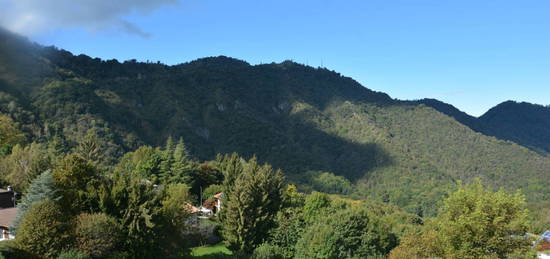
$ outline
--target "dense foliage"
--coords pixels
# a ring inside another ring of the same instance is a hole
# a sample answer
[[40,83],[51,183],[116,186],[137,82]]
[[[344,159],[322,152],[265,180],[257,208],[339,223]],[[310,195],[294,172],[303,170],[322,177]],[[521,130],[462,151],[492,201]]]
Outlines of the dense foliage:
[[402,258],[406,255],[422,258],[431,257],[454,258],[507,258],[528,253],[531,246],[531,240],[525,236],[528,224],[524,198],[520,193],[508,194],[503,191],[493,192],[484,188],[479,181],[465,186],[461,186],[445,200],[439,215],[423,227],[420,232],[407,236],[396,250],[392,251],[392,258]]
[[78,249],[88,255],[94,257],[104,257],[113,254],[122,242],[122,227],[116,218],[102,213],[92,214],[83,213],[77,217],[76,221],[75,232],[76,240]]
[[296,245],[296,258],[365,258],[369,256],[380,256],[388,254],[390,250],[397,245],[397,238],[388,227],[380,223],[377,218],[371,216],[367,211],[362,209],[357,210],[351,209],[347,209],[333,214],[309,226],[305,231]]

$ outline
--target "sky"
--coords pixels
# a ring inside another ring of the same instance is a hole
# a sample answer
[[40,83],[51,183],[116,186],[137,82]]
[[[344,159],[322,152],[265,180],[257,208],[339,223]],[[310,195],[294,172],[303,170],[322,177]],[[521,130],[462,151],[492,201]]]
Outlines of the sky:
[[29,0],[0,0],[0,24],[41,44],[54,45],[72,52],[106,59],[156,61],[171,65],[190,61],[202,57],[224,55],[244,60],[252,64],[278,62],[290,60],[316,67],[322,66],[353,78],[368,88],[387,93],[394,98],[410,100],[425,98],[435,98],[451,104],[472,115],[479,116],[495,105],[507,100],[523,101],[545,105],[550,104],[550,1],[546,0],[282,0]]

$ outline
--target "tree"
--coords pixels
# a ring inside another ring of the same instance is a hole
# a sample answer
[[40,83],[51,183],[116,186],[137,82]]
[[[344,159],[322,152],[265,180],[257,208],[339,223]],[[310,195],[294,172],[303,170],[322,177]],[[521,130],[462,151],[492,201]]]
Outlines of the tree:
[[192,180],[193,182],[192,174],[194,167],[193,161],[190,160],[189,155],[182,138],[180,138],[174,150],[173,157],[173,162],[169,174],[165,178],[163,182],[168,183],[185,183],[192,187]]
[[[222,223],[222,232],[231,249],[249,253],[252,251],[266,239],[268,231],[274,226],[274,218],[282,203],[284,188],[284,177],[280,170],[274,171],[269,164],[259,165],[255,157],[242,165],[242,172],[238,175],[230,175],[236,172],[231,170],[223,173],[229,176],[224,183],[225,195],[226,200],[224,209],[221,212],[220,218]],[[231,164],[228,168],[234,169],[240,167],[232,163],[237,160],[233,156]]]
[[312,223],[316,221],[320,217],[326,214],[326,213],[331,206],[332,201],[328,195],[324,193],[317,192],[313,192],[313,193],[307,196],[305,202],[303,209],[303,216],[304,220],[308,223]]
[[259,245],[252,253],[251,259],[282,259],[284,258],[282,249],[280,247],[276,246],[266,243]]
[[486,256],[504,257],[515,250],[528,248],[529,244],[528,240],[519,237],[525,235],[527,228],[527,219],[528,213],[525,207],[525,199],[520,193],[508,194],[502,190],[495,192],[483,187],[479,180],[469,185],[463,185],[445,201],[441,212],[437,218],[436,224],[445,247],[445,254],[459,258],[478,258]]
[[115,168],[115,172],[118,174],[123,174],[134,175],[135,177],[147,179],[153,183],[158,184],[161,182],[162,175],[168,172],[161,168],[161,164],[164,160],[158,149],[148,146],[141,146],[133,152],[129,152],[124,155],[119,161]]
[[92,258],[85,253],[77,250],[67,250],[69,251],[64,251],[60,253],[56,259],[90,259]]
[[33,181],[30,185],[27,192],[23,197],[21,201],[17,206],[17,214],[12,227],[12,231],[16,234],[18,228],[21,221],[32,204],[47,199],[55,201],[59,199],[59,195],[55,187],[51,171],[48,170],[44,172],[36,178]]
[[[204,162],[199,164],[196,169],[194,175],[193,188],[192,186],[193,193],[199,193],[202,188],[203,192],[209,187],[214,185],[217,186],[221,186],[224,178],[223,173],[216,167],[215,163]],[[222,192],[221,188],[218,192]],[[206,196],[203,197],[207,198]]]
[[27,187],[33,179],[46,170],[51,168],[53,159],[44,146],[37,143],[33,143],[24,147],[19,145],[14,146],[10,155],[6,156],[0,163],[0,171],[3,175],[3,177],[17,192],[25,192]]
[[163,252],[166,255],[177,255],[181,256],[186,254],[189,242],[185,238],[184,233],[187,227],[187,222],[190,212],[187,206],[192,200],[189,190],[190,188],[184,184],[170,184],[166,186],[164,196],[161,202],[161,209],[160,218],[156,232],[158,233],[159,242],[162,246]]
[[526,253],[530,247],[530,241],[525,236],[527,228],[527,212],[524,197],[520,193],[510,194],[502,190],[495,192],[483,187],[481,181],[477,180],[470,184],[459,186],[458,190],[445,199],[444,204],[438,216],[428,223],[422,231],[407,238],[394,253],[401,254],[406,253],[420,257],[431,257],[435,256],[447,258],[505,258],[513,254]]
[[46,199],[42,201],[34,203],[27,212],[21,223],[16,240],[18,247],[31,253],[49,258],[53,258],[70,245],[69,238],[69,226],[66,222],[66,218],[60,207],[54,201]]
[[269,232],[269,243],[278,247],[284,258],[294,258],[296,245],[307,225],[304,220],[301,212],[302,208],[300,207],[289,207],[291,208],[286,208],[278,212],[275,222],[277,226]]
[[223,185],[221,185],[213,184],[204,189],[202,195],[202,199],[204,200],[208,199],[212,199],[214,195],[219,193],[223,191]]
[[25,139],[25,135],[21,131],[16,125],[18,125],[8,116],[0,113],[0,157],[8,154],[11,152],[11,148],[17,144],[23,143]]
[[86,160],[93,163],[98,164],[101,162],[104,157],[99,142],[100,142],[99,137],[95,131],[89,130],[85,137],[79,143],[76,149],[76,153]]
[[171,167],[174,161],[173,154],[175,149],[175,145],[172,136],[169,136],[165,144],[164,150],[162,150],[162,160],[160,164],[160,171],[166,174],[171,171]]
[[53,175],[54,182],[61,195],[60,205],[65,209],[73,213],[77,213],[83,210],[89,210],[91,207],[92,199],[90,199],[90,195],[94,195],[96,193],[91,189],[97,184],[98,178],[98,174],[96,168],[90,163],[78,155],[72,154],[67,156],[66,156],[54,170]]
[[399,246],[392,250],[389,256],[390,259],[396,259],[407,258],[416,259],[427,258],[440,257],[438,255],[444,255],[444,245],[440,239],[439,235],[436,231],[432,229],[426,228],[421,231],[410,234],[401,239]]
[[78,249],[90,256],[95,257],[104,257],[110,255],[117,250],[122,240],[122,227],[116,218],[107,215],[103,213],[94,214],[82,213],[77,217],[76,222],[75,233]]
[[223,174],[224,178],[223,183],[224,189],[224,193],[230,193],[233,187],[236,180],[242,173],[244,169],[244,165],[245,163],[244,159],[240,157],[237,153],[228,154],[222,155],[218,154],[216,158],[216,165]]
[[159,208],[162,197],[155,189],[152,184],[140,178],[137,178],[133,175],[123,173],[113,175],[113,181],[101,187],[99,206],[103,212],[119,218],[123,228],[125,237],[122,246],[124,251],[128,251],[134,258],[145,258],[159,253],[158,244],[158,237],[155,230],[160,212]]
[[130,174],[118,173],[113,176],[112,181],[100,187],[100,206],[101,210],[120,219],[125,235],[123,247],[133,258],[149,258],[175,255],[180,256],[186,252],[186,242],[183,238],[188,213],[186,205],[190,200],[189,188],[184,184],[172,184],[155,186],[148,181]]
[[342,176],[337,176],[332,173],[328,172],[313,171],[309,171],[304,174],[307,179],[307,183],[311,185],[313,189],[322,192],[328,193],[343,194],[347,194],[351,193],[353,189],[353,185],[347,179]]
[[369,213],[366,209],[348,209],[331,215],[319,220],[308,227],[296,245],[296,258],[363,258],[371,256],[387,255],[397,244],[397,237],[375,217]]

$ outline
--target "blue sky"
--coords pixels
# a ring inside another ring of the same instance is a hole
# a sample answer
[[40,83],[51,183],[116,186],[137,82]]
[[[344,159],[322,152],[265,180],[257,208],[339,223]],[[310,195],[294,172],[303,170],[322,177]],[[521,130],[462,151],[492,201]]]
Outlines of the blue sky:
[[263,1],[259,0],[164,0],[155,2],[150,0],[121,0],[114,10],[110,4],[114,0],[85,0],[88,9],[68,4],[69,0],[52,0],[48,8],[36,6],[40,0],[0,0],[0,4],[13,5],[12,21],[31,21],[26,23],[4,23],[7,27],[25,34],[38,43],[57,46],[77,54],[83,53],[93,57],[158,61],[169,64],[176,64],[207,56],[225,55],[245,60],[253,64],[283,61],[289,59],[316,67],[321,65],[355,79],[370,89],[385,92],[396,98],[403,99],[436,98],[449,103],[472,115],[479,116],[491,107],[505,100],[525,101],[546,105],[550,104],[550,1],[464,0],[449,1],[439,0],[364,0],[360,1],[294,0]]

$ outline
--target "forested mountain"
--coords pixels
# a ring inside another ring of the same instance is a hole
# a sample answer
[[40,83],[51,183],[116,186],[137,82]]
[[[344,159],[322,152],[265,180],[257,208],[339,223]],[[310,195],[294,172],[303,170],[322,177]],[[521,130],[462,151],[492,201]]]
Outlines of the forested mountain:
[[[173,66],[155,63],[93,59],[85,55],[75,56],[68,52],[51,47],[42,47],[5,31],[0,33],[0,111],[10,116],[27,135],[27,141],[57,143],[61,149],[75,148],[85,136],[94,136],[101,147],[105,165],[109,165],[126,151],[131,151],[144,144],[159,146],[170,136],[184,139],[191,154],[202,160],[213,159],[217,153],[236,152],[246,157],[257,156],[258,160],[282,169],[290,180],[299,184],[301,188],[345,193],[353,197],[383,200],[402,206],[410,211],[434,212],[436,204],[457,181],[469,181],[477,177],[493,186],[513,190],[521,188],[530,202],[550,201],[550,158],[513,143],[478,133],[469,121],[478,122],[468,117],[459,117],[427,103],[396,101],[385,94],[369,90],[352,79],[323,68],[315,68],[291,62],[251,65],[246,62],[226,57],[205,58]],[[507,107],[497,107],[478,120],[496,125],[488,134],[532,146],[522,141],[535,132],[547,129],[548,122],[518,135],[516,130],[496,131],[512,123],[509,117],[500,115]],[[523,120],[537,120],[530,117],[518,115]],[[350,188],[332,188],[344,184]]]
[[484,133],[498,138],[510,140],[523,145],[537,150],[541,150],[550,153],[550,106],[543,106],[523,102],[519,103],[511,101],[506,101],[494,107],[480,117],[479,119],[485,127]]
[[469,115],[457,109],[451,105],[432,99],[422,99],[417,102],[431,107],[445,114],[454,118],[463,124],[468,126],[474,130],[490,136],[494,136],[500,139],[512,141],[519,144],[544,154],[550,153],[550,106],[544,106],[522,102],[506,101],[494,107],[478,118]]

